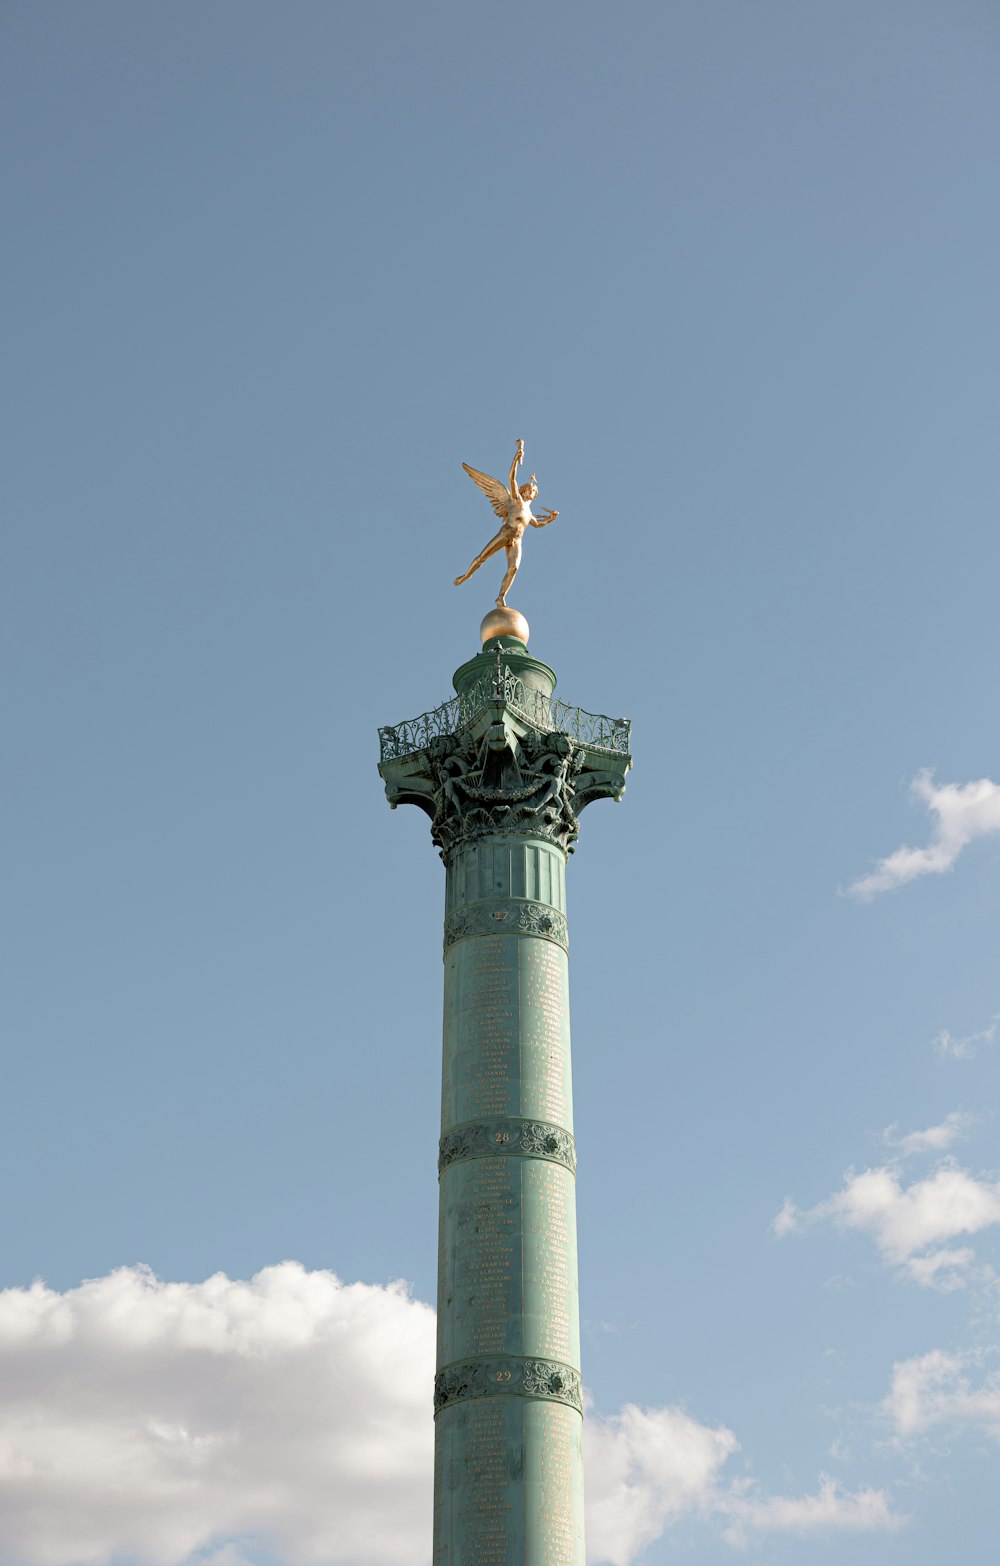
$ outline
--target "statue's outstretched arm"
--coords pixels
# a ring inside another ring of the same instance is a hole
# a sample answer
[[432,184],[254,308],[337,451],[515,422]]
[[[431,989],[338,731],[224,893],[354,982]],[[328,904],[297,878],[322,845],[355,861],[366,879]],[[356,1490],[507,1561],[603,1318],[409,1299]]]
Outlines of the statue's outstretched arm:
[[524,452],[524,440],[520,438],[517,442],[517,447],[510,471],[508,485],[512,499],[518,499],[518,492],[516,480],[517,469],[523,460]]
[[538,518],[530,517],[530,525],[537,528],[543,527],[554,521],[559,514],[557,510],[547,510],[545,515]]

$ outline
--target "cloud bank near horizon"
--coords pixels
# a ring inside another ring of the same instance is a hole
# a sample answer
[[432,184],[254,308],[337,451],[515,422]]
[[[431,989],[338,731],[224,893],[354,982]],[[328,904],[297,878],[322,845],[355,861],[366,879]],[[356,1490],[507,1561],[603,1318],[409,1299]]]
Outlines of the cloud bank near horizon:
[[[125,1267],[61,1293],[39,1283],[0,1292],[0,1558],[24,1566],[110,1566],[112,1559],[151,1566],[255,1566],[255,1553],[277,1554],[292,1566],[426,1566],[430,1545],[433,1430],[427,1402],[434,1366],[435,1313],[402,1285],[345,1284],[333,1274],[286,1261],[242,1282],[218,1274],[202,1283],[162,1282],[145,1267]],[[629,1566],[682,1515],[705,1517],[735,1546],[759,1535],[892,1530],[902,1522],[882,1490],[845,1491],[824,1476],[815,1495],[767,1496],[745,1480],[725,1481],[721,1470],[739,1446],[731,1430],[703,1424],[679,1407],[642,1408],[629,1404],[608,1418],[590,1412],[586,1424],[588,1560],[595,1566]]]
[[343,1284],[335,1275],[285,1261],[242,1283],[220,1274],[198,1284],[161,1282],[145,1267],[122,1268],[61,1294],[40,1284],[0,1292],[0,1559],[30,1566],[89,1566],[116,1558],[151,1566],[174,1566],[230,1539],[253,1559],[248,1540],[260,1540],[289,1563],[364,1562],[374,1566],[413,1566],[413,1539],[429,1533],[433,1432],[427,1417],[427,1378],[433,1374],[435,1315],[429,1306],[411,1298],[403,1285]]

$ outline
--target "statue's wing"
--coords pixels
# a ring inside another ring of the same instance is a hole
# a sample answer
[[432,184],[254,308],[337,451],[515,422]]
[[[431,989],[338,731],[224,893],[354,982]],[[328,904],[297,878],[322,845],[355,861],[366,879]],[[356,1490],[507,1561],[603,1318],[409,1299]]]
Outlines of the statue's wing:
[[506,485],[482,472],[462,463],[463,468],[489,500],[496,515],[505,521],[511,500],[511,495]]

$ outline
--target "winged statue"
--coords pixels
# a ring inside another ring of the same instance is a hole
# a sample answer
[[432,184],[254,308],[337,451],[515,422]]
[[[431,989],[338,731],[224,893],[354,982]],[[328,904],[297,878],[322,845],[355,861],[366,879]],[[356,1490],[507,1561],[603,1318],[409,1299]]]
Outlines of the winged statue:
[[463,462],[463,468],[489,501],[495,513],[502,521],[501,528],[476,557],[464,574],[455,579],[455,586],[464,583],[493,555],[502,549],[506,551],[507,568],[496,603],[497,608],[506,608],[506,596],[512,585],[521,562],[523,534],[527,526],[538,528],[546,526],[557,518],[559,512],[547,509],[537,518],[532,514],[531,505],[539,493],[535,474],[519,486],[515,477],[524,457],[524,441],[519,439],[506,485]]

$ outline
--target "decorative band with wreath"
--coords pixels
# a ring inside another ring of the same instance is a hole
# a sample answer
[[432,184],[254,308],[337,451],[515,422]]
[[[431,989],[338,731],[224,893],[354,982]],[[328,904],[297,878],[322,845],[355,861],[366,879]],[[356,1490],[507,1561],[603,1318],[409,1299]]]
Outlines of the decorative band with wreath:
[[544,1359],[503,1356],[455,1362],[443,1368],[435,1377],[434,1403],[435,1413],[459,1401],[499,1395],[510,1395],[561,1402],[583,1414],[581,1377],[576,1369],[560,1362]]
[[444,928],[444,949],[463,937],[497,933],[535,936],[549,940],[568,951],[568,924],[565,915],[549,905],[517,899],[481,901],[460,906],[446,916]]
[[504,1118],[493,1120],[467,1123],[447,1132],[439,1141],[438,1176],[453,1163],[466,1159],[503,1155],[539,1158],[556,1162],[575,1174],[577,1168],[574,1137],[563,1128],[550,1123]]

